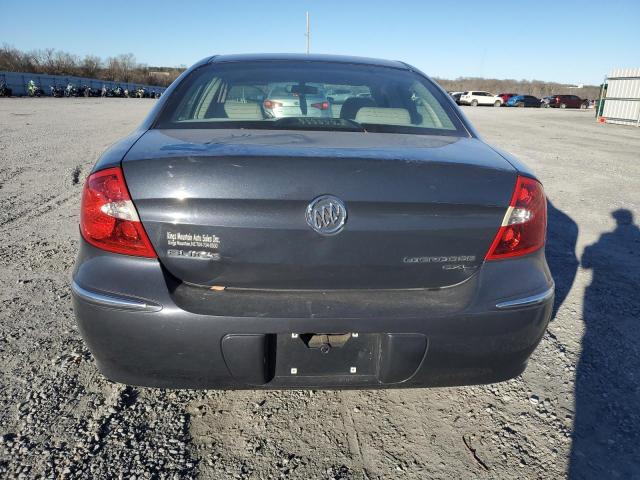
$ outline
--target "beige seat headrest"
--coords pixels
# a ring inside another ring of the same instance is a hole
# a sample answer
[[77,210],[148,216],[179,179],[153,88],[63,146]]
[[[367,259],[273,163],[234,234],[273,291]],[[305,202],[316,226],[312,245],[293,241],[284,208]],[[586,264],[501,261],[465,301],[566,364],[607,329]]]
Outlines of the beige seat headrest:
[[240,120],[263,120],[263,115],[259,104],[255,103],[229,102],[224,103],[224,109],[226,114],[229,119]]
[[364,107],[359,109],[354,120],[359,123],[383,124],[396,125],[411,125],[411,118],[408,110],[401,108],[384,108]]

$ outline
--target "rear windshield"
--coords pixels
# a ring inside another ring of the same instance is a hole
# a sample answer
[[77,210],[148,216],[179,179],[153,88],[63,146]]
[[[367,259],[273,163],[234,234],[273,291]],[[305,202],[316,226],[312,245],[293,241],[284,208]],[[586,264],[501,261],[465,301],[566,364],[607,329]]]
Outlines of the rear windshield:
[[424,77],[411,71],[385,67],[323,62],[285,61],[259,61],[255,62],[233,62],[207,65],[192,72],[171,94],[156,124],[155,128],[248,128],[356,131],[467,136],[468,135],[449,100],[434,84]]

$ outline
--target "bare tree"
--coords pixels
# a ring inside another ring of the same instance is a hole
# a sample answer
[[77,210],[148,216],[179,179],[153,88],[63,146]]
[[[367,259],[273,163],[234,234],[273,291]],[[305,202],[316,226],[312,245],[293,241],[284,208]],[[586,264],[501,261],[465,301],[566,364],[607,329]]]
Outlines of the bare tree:
[[120,67],[119,60],[115,57],[109,57],[106,62],[106,67],[104,71],[104,78],[107,80],[120,80],[118,77],[120,73]]
[[34,66],[32,61],[28,55],[16,49],[5,44],[0,49],[0,69],[12,71],[30,71]]
[[100,58],[96,56],[90,55],[86,55],[82,61],[80,68],[81,75],[87,77],[95,77],[99,74],[101,67],[102,62]]
[[119,76],[123,81],[127,82],[132,80],[133,71],[137,66],[135,59],[135,56],[131,53],[126,54],[122,54],[117,57],[118,62],[119,66]]

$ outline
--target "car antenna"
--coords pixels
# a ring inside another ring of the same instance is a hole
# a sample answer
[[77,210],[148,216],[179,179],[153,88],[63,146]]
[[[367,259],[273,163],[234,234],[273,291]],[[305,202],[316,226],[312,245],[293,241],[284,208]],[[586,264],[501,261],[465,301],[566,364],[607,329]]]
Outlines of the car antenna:
[[309,54],[310,52],[310,18],[308,10],[306,13],[306,31],[305,35],[306,39],[306,53]]

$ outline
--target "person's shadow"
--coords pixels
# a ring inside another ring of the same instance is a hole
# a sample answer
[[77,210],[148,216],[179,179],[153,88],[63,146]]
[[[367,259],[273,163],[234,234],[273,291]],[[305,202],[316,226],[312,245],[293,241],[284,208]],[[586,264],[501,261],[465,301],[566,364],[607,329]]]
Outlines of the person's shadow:
[[570,479],[640,479],[640,231],[633,221],[633,215],[629,210],[621,209],[611,213],[618,224],[614,231],[602,234],[598,241],[586,248],[582,257],[583,268],[592,270],[592,281],[585,291],[583,311],[584,331],[581,355],[576,370],[574,427],[569,472]]
[[555,282],[555,296],[552,321],[556,316],[560,307],[564,302],[570,291],[575,279],[579,263],[575,251],[578,234],[578,227],[575,221],[562,211],[556,208],[552,202],[548,199],[547,206],[548,225],[547,232],[547,242],[545,247],[547,262]]

